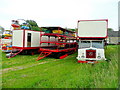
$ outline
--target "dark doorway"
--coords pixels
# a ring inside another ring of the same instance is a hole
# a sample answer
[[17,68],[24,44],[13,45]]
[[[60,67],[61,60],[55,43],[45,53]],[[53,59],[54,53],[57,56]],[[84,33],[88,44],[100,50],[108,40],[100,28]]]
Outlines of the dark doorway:
[[31,33],[28,33],[27,36],[27,47],[31,47]]

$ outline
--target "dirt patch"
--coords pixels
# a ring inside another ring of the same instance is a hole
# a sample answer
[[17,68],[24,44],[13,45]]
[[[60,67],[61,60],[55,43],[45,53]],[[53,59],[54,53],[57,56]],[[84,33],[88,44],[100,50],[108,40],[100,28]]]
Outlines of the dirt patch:
[[[7,68],[0,70],[0,74],[5,73],[7,73],[9,71],[13,71],[25,69],[31,67],[36,66],[42,64],[49,63],[49,61],[45,61],[40,63],[29,65],[31,66],[25,66],[27,67],[23,66],[19,66],[12,68]],[[53,60],[56,61],[58,60]]]

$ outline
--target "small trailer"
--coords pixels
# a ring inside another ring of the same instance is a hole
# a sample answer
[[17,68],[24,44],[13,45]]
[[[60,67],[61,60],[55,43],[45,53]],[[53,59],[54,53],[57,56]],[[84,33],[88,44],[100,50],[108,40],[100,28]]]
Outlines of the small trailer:
[[[40,39],[40,46],[41,44],[39,51],[41,52],[37,60],[37,61],[48,56],[50,56],[54,57],[58,59],[62,59],[66,57],[70,54],[74,53],[77,49],[77,44],[75,34],[75,32],[70,31],[66,29],[59,27],[42,27],[42,29],[47,29],[44,34],[41,34],[41,39],[40,37],[41,41]],[[47,39],[42,39],[45,38]]]
[[[12,53],[10,57],[13,57],[20,53],[25,54],[32,54],[32,55],[37,52],[38,52],[38,51],[40,47],[40,42],[39,44],[40,39],[40,35],[44,33],[45,32],[31,30],[23,29],[15,29],[17,30],[13,30],[12,45],[13,50],[12,50],[11,54]],[[14,53],[15,51],[15,55]]]
[[77,60],[78,58],[78,63],[94,63],[98,61],[99,60],[106,60],[104,52],[105,39],[107,38],[107,32],[108,24],[108,20],[106,19],[102,20],[79,20],[78,23],[78,35],[77,33],[79,40],[78,46],[79,45],[78,49],[78,53]]

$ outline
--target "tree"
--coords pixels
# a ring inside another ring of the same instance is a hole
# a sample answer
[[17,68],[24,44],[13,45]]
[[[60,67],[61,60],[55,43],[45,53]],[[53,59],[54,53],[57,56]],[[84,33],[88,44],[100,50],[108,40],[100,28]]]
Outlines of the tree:
[[36,21],[32,20],[27,20],[25,21],[29,24],[28,25],[31,29],[32,30],[40,31],[40,29],[37,24]]
[[108,31],[115,31],[111,28],[108,28]]
[[0,27],[0,33],[1,35],[4,31],[4,29],[1,25]]
[[66,28],[65,29],[75,32],[73,31],[76,31],[76,29]]
[[0,38],[2,38],[2,35],[4,31],[4,29],[1,25],[0,28]]
[[75,31],[75,29],[70,29],[70,31]]
[[38,27],[37,23],[33,20],[26,20],[26,22],[32,26]]

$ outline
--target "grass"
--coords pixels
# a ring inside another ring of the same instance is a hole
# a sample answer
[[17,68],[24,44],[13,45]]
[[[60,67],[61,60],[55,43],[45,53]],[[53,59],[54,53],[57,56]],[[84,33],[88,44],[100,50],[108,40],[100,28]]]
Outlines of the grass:
[[77,63],[76,56],[77,58],[77,53],[75,53],[63,59],[56,59],[47,57],[39,61],[35,61],[38,55],[39,54],[35,55],[31,56],[32,55],[17,55],[16,57],[9,59],[5,58],[5,53],[2,53],[2,67],[3,71],[2,78],[2,84],[3,88],[117,88],[118,86],[118,46],[116,45],[112,46],[112,45],[106,47],[106,57],[112,60],[109,62],[103,61],[105,62],[98,63],[94,65],[89,64],[85,64]]

